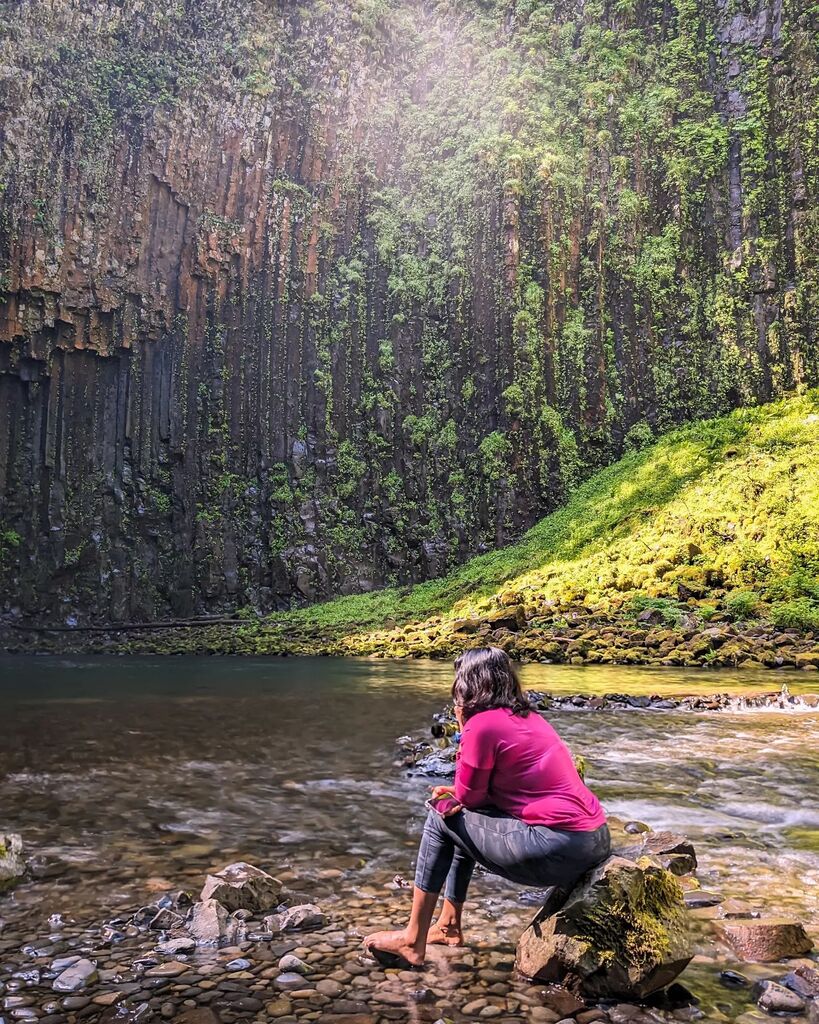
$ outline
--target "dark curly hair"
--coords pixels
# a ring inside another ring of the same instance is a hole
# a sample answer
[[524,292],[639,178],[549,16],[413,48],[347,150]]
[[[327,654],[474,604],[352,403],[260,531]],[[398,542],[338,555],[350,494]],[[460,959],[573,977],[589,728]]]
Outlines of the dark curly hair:
[[486,647],[467,650],[455,660],[455,677],[452,687],[452,698],[454,703],[462,708],[465,720],[481,711],[498,708],[509,708],[513,714],[525,716],[531,710],[530,705],[523,693],[513,666],[505,651],[497,647]]

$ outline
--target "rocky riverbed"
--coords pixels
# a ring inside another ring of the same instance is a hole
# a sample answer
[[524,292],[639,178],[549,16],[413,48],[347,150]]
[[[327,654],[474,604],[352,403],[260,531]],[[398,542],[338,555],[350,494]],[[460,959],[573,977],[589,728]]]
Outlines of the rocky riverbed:
[[[155,892],[153,902],[105,922],[84,925],[53,915],[47,935],[0,938],[0,995],[3,1021],[38,1021],[42,1024],[179,1022],[183,1024],[324,1021],[340,1024],[385,1024],[392,1021],[513,1021],[629,1024],[730,1019],[717,1006],[705,1013],[689,990],[679,984],[640,1003],[612,999],[597,1006],[559,986],[534,983],[516,973],[512,951],[518,923],[510,921],[507,941],[500,944],[479,940],[468,949],[431,948],[426,971],[380,970],[360,948],[361,930],[388,925],[406,910],[405,882],[400,876],[344,901],[330,921],[315,904],[302,904],[280,879],[241,862],[207,877],[198,902],[190,892]],[[752,965],[743,973],[728,971],[719,976],[727,994],[738,989],[752,990],[763,1013],[806,1015],[809,1022],[819,1020],[819,965],[802,957],[784,965]],[[743,921],[742,908],[694,887],[692,853],[676,851],[670,855],[688,881],[687,903],[693,912],[723,904],[723,926]],[[781,936],[776,958],[805,951],[805,933]],[[637,840],[657,850],[668,841],[642,831]],[[493,916],[493,908],[477,906],[473,916],[478,928]],[[761,935],[771,935],[776,925],[747,917]],[[753,1011],[738,1018],[746,1024],[761,1018]]]
[[[401,769],[406,754],[393,748],[395,737],[440,713],[450,673],[437,664],[212,661],[54,663],[60,687],[37,690],[52,662],[38,658],[16,692],[4,692],[10,730],[0,749],[0,802],[24,836],[32,875],[0,904],[1,1017],[12,1020],[96,1021],[179,1020],[186,1023],[324,1020],[362,1024],[404,1020],[609,1021],[772,1021],[758,1003],[761,982],[781,983],[794,967],[812,965],[810,957],[784,963],[746,963],[715,934],[737,912],[794,918],[817,940],[810,801],[816,712],[806,705],[752,709],[727,706],[718,714],[616,702],[595,710],[587,701],[618,692],[612,676],[586,674],[570,692],[586,687],[585,705],[551,705],[548,713],[577,754],[586,756],[590,781],[619,819],[690,833],[698,854],[697,888],[686,895],[696,954],[680,981],[693,996],[674,990],[673,1005],[640,1007],[624,1002],[580,1009],[558,993],[514,975],[515,941],[538,908],[542,894],[519,891],[487,875],[477,875],[469,915],[469,950],[434,950],[424,973],[383,971],[360,959],[363,934],[401,921],[409,896],[396,872],[409,874],[422,817],[426,779]],[[180,891],[197,902],[208,874],[238,859],[257,865],[280,881],[287,906],[317,905],[327,920],[300,931],[264,931],[265,913],[253,913],[222,947],[177,945],[191,936],[180,922],[191,911]],[[57,977],[81,962],[85,985],[70,993],[53,989]],[[288,988],[276,981],[293,967],[292,954],[312,969]],[[644,675],[644,693],[670,694],[667,675]],[[527,667],[523,677],[542,694],[544,668]],[[623,832],[622,842],[639,842],[639,832]],[[768,984],[768,1004],[782,992]]]

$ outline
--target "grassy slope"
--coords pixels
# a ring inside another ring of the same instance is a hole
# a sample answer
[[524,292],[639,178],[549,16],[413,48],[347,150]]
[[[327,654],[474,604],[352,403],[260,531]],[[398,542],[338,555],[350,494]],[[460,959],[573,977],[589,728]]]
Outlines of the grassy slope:
[[695,626],[727,618],[773,620],[780,626],[819,627],[819,390],[801,396],[683,427],[595,475],[578,489],[566,507],[544,518],[515,545],[475,558],[445,578],[406,588],[348,597],[276,617],[257,637],[257,649],[327,650],[337,653],[406,653],[402,648],[447,651],[452,647],[453,620],[485,617],[503,606],[522,604],[531,628],[560,629],[569,610],[578,608],[635,623],[640,610],[655,608],[668,626]]

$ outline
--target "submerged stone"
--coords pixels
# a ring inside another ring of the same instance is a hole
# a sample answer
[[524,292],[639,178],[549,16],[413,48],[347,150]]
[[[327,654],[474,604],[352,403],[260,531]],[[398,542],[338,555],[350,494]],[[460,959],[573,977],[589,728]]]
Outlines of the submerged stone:
[[796,993],[773,981],[768,980],[760,983],[758,987],[759,994],[758,1005],[768,1013],[800,1013],[804,1011],[806,1001]]
[[771,962],[790,957],[799,956],[810,951],[813,945],[800,922],[792,919],[771,917],[754,919],[726,919],[715,922],[716,935],[729,946],[737,956],[746,961]]
[[63,993],[72,993],[84,988],[98,978],[96,963],[87,959],[80,959],[65,970],[52,982],[52,990]]

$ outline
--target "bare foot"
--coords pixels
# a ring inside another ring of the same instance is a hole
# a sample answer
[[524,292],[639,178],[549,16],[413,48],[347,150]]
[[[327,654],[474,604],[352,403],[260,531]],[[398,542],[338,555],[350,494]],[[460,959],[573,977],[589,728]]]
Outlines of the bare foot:
[[410,964],[414,966],[421,966],[424,962],[424,954],[408,941],[404,930],[397,931],[385,931],[373,933],[364,938],[363,944],[367,950],[375,949],[394,954],[405,959]]
[[427,939],[427,944],[442,944],[450,946],[464,946],[463,932],[457,925],[434,923],[430,929]]

